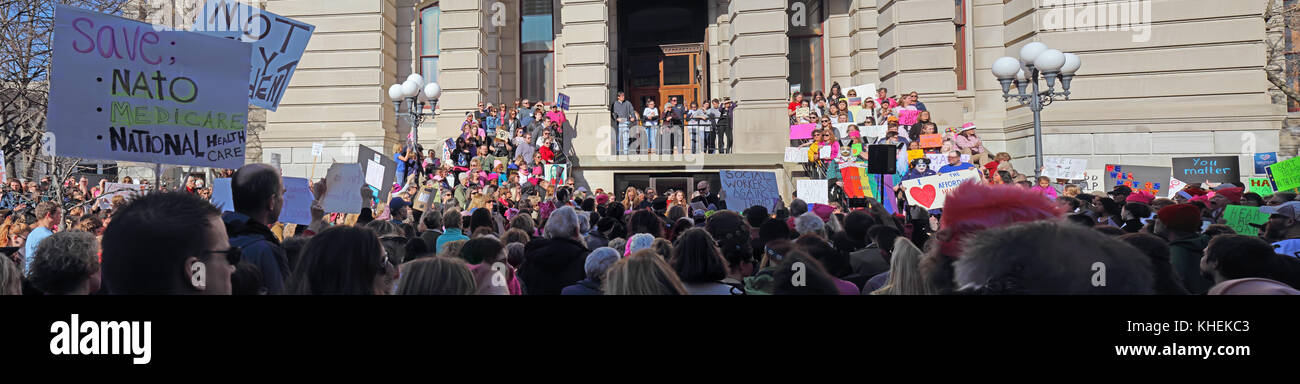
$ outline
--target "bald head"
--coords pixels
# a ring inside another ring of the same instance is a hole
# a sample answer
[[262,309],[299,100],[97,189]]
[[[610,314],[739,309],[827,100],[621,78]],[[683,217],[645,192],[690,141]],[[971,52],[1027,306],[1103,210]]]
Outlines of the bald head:
[[279,172],[273,167],[266,164],[255,163],[243,166],[232,175],[231,182],[231,190],[234,210],[252,217],[265,224],[271,224],[278,221],[284,191]]

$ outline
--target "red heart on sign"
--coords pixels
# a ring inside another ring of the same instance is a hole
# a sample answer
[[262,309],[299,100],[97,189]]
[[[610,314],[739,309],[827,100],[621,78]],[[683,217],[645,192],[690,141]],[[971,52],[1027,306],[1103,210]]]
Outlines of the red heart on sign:
[[910,188],[909,193],[916,202],[927,208],[929,208],[934,202],[937,194],[934,185],[926,185],[923,187],[914,187]]

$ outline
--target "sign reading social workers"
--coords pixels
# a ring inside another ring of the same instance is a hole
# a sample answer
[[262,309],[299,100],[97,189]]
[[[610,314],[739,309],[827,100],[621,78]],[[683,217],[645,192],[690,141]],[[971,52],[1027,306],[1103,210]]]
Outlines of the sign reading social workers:
[[57,6],[55,13],[47,129],[57,137],[59,156],[229,168],[239,168],[244,162],[247,95],[242,88],[230,84],[242,84],[248,75],[247,57],[251,47],[238,42],[189,32],[163,31],[163,27],[66,6]]
[[248,102],[252,105],[275,111],[305,50],[314,29],[313,25],[287,18],[232,0],[208,0],[194,23],[193,30],[199,33],[239,40],[251,46],[251,69],[248,75]]

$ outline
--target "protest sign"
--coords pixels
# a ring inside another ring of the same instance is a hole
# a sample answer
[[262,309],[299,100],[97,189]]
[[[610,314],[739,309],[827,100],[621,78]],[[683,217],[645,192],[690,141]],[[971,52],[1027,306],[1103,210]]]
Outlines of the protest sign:
[[922,112],[918,110],[911,110],[903,109],[898,111],[899,117],[899,126],[909,126],[914,125],[918,121],[920,112]]
[[811,113],[811,109],[808,107],[800,107],[796,109],[795,115],[797,119],[802,119],[808,117]]
[[559,93],[557,97],[557,105],[563,110],[569,110],[570,102],[570,97],[563,93]]
[[1258,194],[1262,197],[1267,197],[1274,193],[1272,189],[1272,185],[1266,177],[1262,178],[1249,178],[1248,192]]
[[[931,168],[936,170],[941,167],[948,164],[948,159],[946,154],[939,153],[941,154],[925,154],[924,156],[931,161]],[[971,156],[970,154],[961,154],[960,156],[961,162],[968,163],[970,162]]]
[[888,130],[888,124],[879,124],[881,125],[865,126],[860,126],[860,134],[864,139],[871,138],[881,138],[885,136]]
[[774,211],[777,203],[781,200],[775,174],[774,172],[751,171],[741,171],[721,170],[719,174],[728,209],[740,212],[752,206],[758,205],[765,206],[770,211]]
[[59,156],[229,168],[238,168],[244,164],[245,118],[248,112],[248,95],[244,88],[230,85],[246,83],[249,73],[250,46],[238,42],[190,32],[159,32],[157,26],[58,4],[55,10],[47,120],[47,130],[57,137]]
[[801,84],[793,84],[791,85],[790,86],[790,93],[792,94],[796,93],[801,92]]
[[313,25],[291,19],[233,0],[208,0],[193,24],[192,30],[201,34],[237,40],[250,48],[250,53],[244,60],[251,64],[251,69],[245,77],[247,84],[247,103],[276,112],[281,100],[315,29]]
[[1043,175],[1053,179],[1079,180],[1084,178],[1084,172],[1087,167],[1087,159],[1078,159],[1048,156],[1044,158],[1044,166]]
[[549,165],[544,165],[543,179],[548,181],[551,185],[560,186],[564,184],[568,176],[568,165],[564,164],[553,164]]
[[1175,178],[1171,177],[1169,180],[1169,186],[1168,190],[1167,197],[1172,199],[1176,194],[1186,187],[1187,184]]
[[275,168],[282,173],[282,166],[281,155],[278,153],[271,153],[270,158],[270,164]]
[[808,156],[808,151],[806,148],[796,147],[786,147],[785,152],[784,161],[788,163],[805,163],[809,161]]
[[1104,190],[1104,178],[1105,172],[1101,169],[1088,169],[1083,172],[1083,178],[1079,185],[1082,193],[1087,193],[1099,190]]
[[1239,160],[1237,156],[1205,156],[1201,157],[1172,158],[1172,176],[1181,181],[1190,183],[1208,181],[1216,183],[1239,182],[1240,178]]
[[864,100],[868,100],[874,98],[877,91],[875,83],[869,83],[846,88],[843,91],[847,98],[855,96]]
[[1118,185],[1123,185],[1132,188],[1134,192],[1141,190],[1150,193],[1155,196],[1166,196],[1169,189],[1170,167],[1133,166],[1127,165],[1107,164],[1104,176],[1104,188],[1108,192]]
[[827,180],[797,180],[797,194],[799,198],[807,203],[813,203],[828,204],[829,194]]
[[1278,160],[1276,152],[1269,152],[1267,153],[1256,153],[1254,156],[1255,170],[1255,174],[1267,174],[1266,170],[1267,166],[1276,163]]
[[285,192],[283,198],[284,201],[280,212],[279,221],[283,223],[290,223],[308,225],[311,223],[311,205],[314,199],[311,189],[310,183],[306,178],[287,177],[283,177],[282,181],[284,184]]
[[413,203],[413,209],[419,211],[426,211],[430,203],[435,201],[438,193],[435,183],[425,183],[417,193]]
[[365,184],[378,188],[383,188],[385,169],[381,164],[371,159],[366,159],[365,178]]
[[924,157],[925,155],[924,151],[919,149],[913,150],[907,150],[908,163],[910,164],[913,160]]
[[[379,191],[379,195],[375,197],[381,201],[387,201],[388,196],[391,191],[396,180],[395,171],[397,167],[396,162],[391,156],[384,156],[380,152],[368,147],[364,145],[358,145],[357,162],[361,167],[364,177],[364,182],[368,185],[374,186]],[[374,165],[370,165],[373,161]]]
[[973,181],[978,182],[980,175],[978,170],[970,169],[903,181],[900,184],[903,189],[910,205],[917,206],[928,210],[942,208],[948,193],[963,183]]
[[812,139],[812,132],[817,129],[817,125],[809,123],[810,124],[799,124],[790,126],[790,130],[789,139],[793,140],[804,139]]
[[354,213],[360,213],[362,206],[360,196],[360,192],[364,182],[362,170],[360,164],[342,164],[336,163],[331,165],[326,176],[326,191],[322,200],[322,207],[325,212]]
[[316,157],[322,156],[321,155],[323,151],[323,143],[317,142],[312,144],[312,147],[311,154],[313,158],[318,158]]
[[873,190],[869,179],[875,175],[869,175],[864,167],[856,163],[840,165],[840,171],[843,183],[843,188],[846,198],[857,198],[874,197]]
[[231,178],[217,178],[212,180],[212,192],[210,200],[213,205],[218,209],[224,212],[233,212],[234,208],[231,187]]
[[864,122],[869,113],[866,113],[861,105],[849,105],[847,109],[853,121],[860,124]]
[[119,196],[125,199],[129,199],[147,193],[147,185],[141,184],[115,183],[106,183],[104,189],[101,194],[97,199],[98,203],[101,208],[106,208],[111,207],[112,198]]
[[1266,167],[1266,172],[1273,186],[1273,191],[1288,191],[1300,187],[1300,157],[1293,158],[1270,165]]
[[0,150],[0,184],[4,184],[7,183],[7,171],[4,154],[3,150]]
[[841,139],[849,139],[848,128],[854,125],[854,123],[850,122],[847,123],[836,123],[832,125],[836,131],[837,137]]
[[1223,217],[1227,225],[1233,229],[1238,234],[1250,236],[1258,236],[1259,232],[1258,228],[1251,226],[1251,224],[1255,224],[1262,225],[1268,221],[1270,214],[1260,212],[1259,207],[1235,205],[1227,205],[1224,210]]
[[942,146],[942,136],[938,134],[924,134],[920,136],[920,146],[923,148],[936,148]]

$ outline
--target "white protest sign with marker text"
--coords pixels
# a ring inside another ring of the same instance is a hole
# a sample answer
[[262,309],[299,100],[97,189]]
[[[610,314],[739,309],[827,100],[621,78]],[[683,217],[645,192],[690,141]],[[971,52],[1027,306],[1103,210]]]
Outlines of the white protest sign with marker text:
[[251,48],[250,54],[245,59],[246,64],[251,62],[251,69],[245,77],[248,85],[246,95],[248,104],[276,111],[279,104],[306,48],[315,26],[291,19],[232,0],[209,0],[204,5],[202,11],[195,21],[193,30],[198,33],[238,40]]

